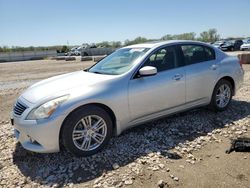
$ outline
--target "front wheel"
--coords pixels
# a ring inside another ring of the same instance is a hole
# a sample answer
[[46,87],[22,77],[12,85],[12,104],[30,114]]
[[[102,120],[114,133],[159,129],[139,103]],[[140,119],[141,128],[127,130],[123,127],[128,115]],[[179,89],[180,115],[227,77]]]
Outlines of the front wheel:
[[112,133],[112,121],[108,113],[103,109],[97,106],[87,106],[77,110],[71,114],[67,118],[63,124],[61,138],[66,149],[75,155],[80,156],[87,156],[92,155],[96,153],[102,149],[108,142],[111,137]]
[[230,103],[230,100],[231,102],[233,92],[232,85],[229,81],[222,79],[216,85],[213,92],[212,98],[210,104],[210,106],[213,110],[218,111],[222,111],[226,109]]

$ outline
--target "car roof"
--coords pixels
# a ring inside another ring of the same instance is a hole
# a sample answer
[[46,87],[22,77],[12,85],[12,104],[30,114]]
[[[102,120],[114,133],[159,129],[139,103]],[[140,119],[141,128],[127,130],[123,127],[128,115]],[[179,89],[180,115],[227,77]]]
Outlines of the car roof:
[[202,42],[190,40],[169,40],[167,41],[154,41],[143,43],[131,45],[124,47],[122,48],[155,48],[159,47],[163,45],[172,44],[181,44],[179,43],[183,44],[188,43],[199,44],[208,46],[212,46],[210,45]]

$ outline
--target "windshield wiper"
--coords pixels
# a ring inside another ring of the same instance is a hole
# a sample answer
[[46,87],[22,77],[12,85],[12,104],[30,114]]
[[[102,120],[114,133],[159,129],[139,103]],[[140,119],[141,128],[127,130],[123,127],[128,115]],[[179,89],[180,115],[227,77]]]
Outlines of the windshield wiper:
[[[111,75],[117,75],[115,74],[106,72],[94,71],[90,71],[88,70],[87,72],[98,74]],[[84,71],[86,71],[85,69]]]
[[93,71],[92,73],[101,74],[105,74],[105,73],[97,71]]
[[[94,71],[90,73],[94,73],[99,74],[105,74],[103,73],[98,71]],[[88,70],[90,69],[85,69],[82,71],[89,72],[91,71]]]

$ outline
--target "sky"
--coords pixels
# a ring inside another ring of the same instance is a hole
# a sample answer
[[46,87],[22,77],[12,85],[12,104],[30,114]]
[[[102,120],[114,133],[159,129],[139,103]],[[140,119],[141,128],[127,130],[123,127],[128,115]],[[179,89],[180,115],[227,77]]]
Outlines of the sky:
[[250,0],[84,0],[0,0],[0,46],[6,45],[11,46],[30,46],[71,45],[79,45],[83,43],[92,43],[104,41],[123,41],[127,39],[133,39],[139,36],[156,39],[168,34],[179,34],[187,32],[194,32],[198,34],[210,28],[216,28],[219,34],[223,37],[250,37]]

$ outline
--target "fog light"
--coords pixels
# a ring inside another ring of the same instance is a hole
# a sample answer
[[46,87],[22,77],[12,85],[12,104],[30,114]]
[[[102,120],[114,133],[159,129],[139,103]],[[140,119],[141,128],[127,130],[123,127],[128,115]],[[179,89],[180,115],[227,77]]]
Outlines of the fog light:
[[41,144],[40,144],[34,139],[28,135],[27,136],[29,139],[30,143],[41,146]]

